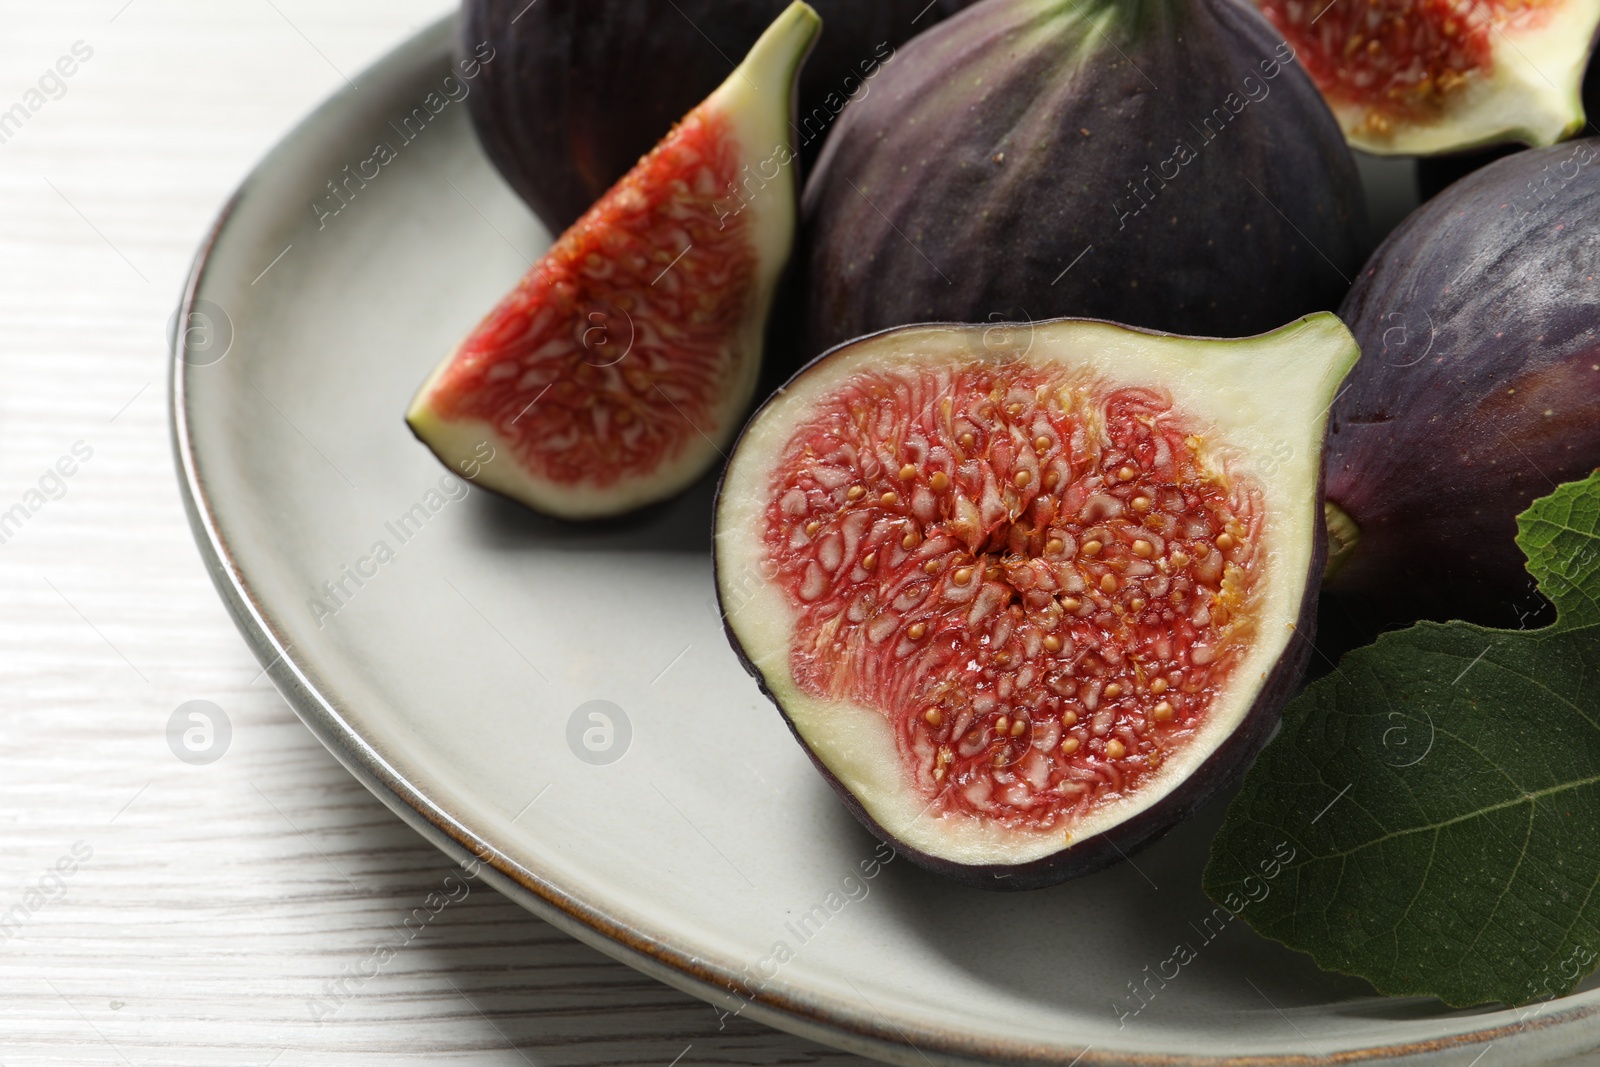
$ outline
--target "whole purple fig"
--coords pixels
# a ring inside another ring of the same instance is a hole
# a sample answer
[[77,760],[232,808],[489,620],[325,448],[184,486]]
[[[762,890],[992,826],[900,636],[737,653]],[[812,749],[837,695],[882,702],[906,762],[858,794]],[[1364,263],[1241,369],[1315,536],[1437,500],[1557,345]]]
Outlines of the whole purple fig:
[[[491,54],[494,60],[480,64],[484,79],[467,101],[480,141],[502,175],[554,233],[567,228],[666,134],[676,121],[720,85],[766,27],[785,7],[788,0],[678,0],[670,5],[617,0],[463,0],[458,43],[465,62]],[[872,80],[900,44],[972,0],[814,0],[825,28],[801,78],[793,139],[807,165],[815,159],[834,120],[848,101],[870,93]]]
[[804,190],[808,355],[877,329],[928,321],[984,322],[1083,315],[1184,334],[1231,338],[1265,331],[1300,314],[1337,307],[1362,259],[1365,206],[1354,160],[1336,123],[1292,48],[1257,10],[1234,0],[983,0],[914,39],[878,74],[871,93],[847,106]]
[[1363,621],[1380,626],[1427,618],[1461,618],[1497,625],[1523,624],[1540,604],[1514,540],[1517,514],[1561,483],[1585,476],[1600,463],[1600,137],[1510,155],[1462,179],[1414,212],[1393,232],[1365,266],[1340,311],[1365,354],[1334,407],[1325,470],[1330,538],[1329,588]]

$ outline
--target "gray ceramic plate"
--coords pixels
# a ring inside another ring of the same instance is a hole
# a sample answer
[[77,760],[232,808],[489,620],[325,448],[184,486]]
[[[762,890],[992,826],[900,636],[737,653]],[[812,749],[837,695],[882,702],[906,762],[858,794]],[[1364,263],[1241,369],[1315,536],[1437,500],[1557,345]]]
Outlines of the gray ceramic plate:
[[[423,376],[550,240],[484,161],[448,70],[449,25],[440,23],[401,48],[308,118],[249,177],[200,252],[191,280],[173,386],[174,437],[197,540],[241,629],[303,719],[356,776],[449,854],[482,857],[493,884],[564,930],[671,984],[780,1028],[900,1063],[1288,1063],[1389,1057],[1466,1066],[1492,1041],[1484,1066],[1554,1060],[1600,1044],[1599,995],[1585,992],[1526,1018],[1508,1011],[1446,1012],[1434,1002],[1384,999],[1256,936],[1241,923],[1219,924],[1197,886],[1216,808],[1126,865],[1046,892],[997,896],[960,888],[898,862],[877,865],[874,845],[840,806],[734,659],[718,627],[708,554],[711,484],[641,518],[597,529],[555,525],[449,479],[400,418]],[[1182,941],[1199,951],[1175,978],[1148,980]]]

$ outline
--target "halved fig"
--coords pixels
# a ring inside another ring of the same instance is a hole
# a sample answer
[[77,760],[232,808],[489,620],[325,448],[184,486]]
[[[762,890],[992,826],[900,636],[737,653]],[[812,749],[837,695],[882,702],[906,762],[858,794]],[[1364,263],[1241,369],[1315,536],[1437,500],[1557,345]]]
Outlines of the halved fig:
[[1359,351],[1340,321],[1324,312],[1256,337],[1228,341],[1155,334],[1092,320],[1064,319],[1023,326],[909,326],[855,340],[815,360],[763,406],[743,434],[721,481],[715,524],[716,581],[731,643],[824,775],[867,828],[919,863],[974,886],[1037,888],[1105,866],[1165,832],[1241,770],[1266,740],[1307,660],[1324,548],[1318,477],[1326,409]]
[[1324,95],[1353,146],[1377,154],[1436,154],[1507,142],[1546,145],[1577,132],[1586,124],[1579,91],[1600,18],[1600,0],[1255,0],[1296,51]]
[[720,455],[752,398],[761,360],[763,332],[776,283],[792,249],[796,210],[796,182],[789,133],[796,76],[821,25],[810,6],[796,1],[773,23],[727,80],[562,236],[423,384],[406,417],[413,431],[451,469],[542,512],[577,519],[615,515],[673,495],[701,476]]

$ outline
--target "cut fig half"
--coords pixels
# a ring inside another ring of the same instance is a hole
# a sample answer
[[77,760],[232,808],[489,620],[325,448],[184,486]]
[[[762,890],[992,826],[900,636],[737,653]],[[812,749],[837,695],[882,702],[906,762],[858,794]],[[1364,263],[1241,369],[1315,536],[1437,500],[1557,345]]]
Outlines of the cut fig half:
[[1580,90],[1600,19],[1600,0],[1255,0],[1304,62],[1353,146],[1375,154],[1433,155],[1515,141],[1539,147],[1575,134],[1586,125]]
[[761,361],[763,333],[775,286],[792,248],[797,200],[790,127],[797,75],[821,25],[810,6],[796,1],[770,26],[727,80],[563,235],[424,383],[406,416],[413,431],[452,470],[542,512],[573,520],[612,516],[670,497],[703,475],[731,439],[752,397]]
[[1012,327],[935,325],[897,328],[843,345],[811,363],[761,408],[742,436],[722,479],[716,513],[715,556],[718,591],[732,645],[829,782],[866,827],[919,863],[970,885],[1013,890],[1047,885],[1106,866],[1167,831],[1244,768],[1268,737],[1307,660],[1326,543],[1318,478],[1327,409],[1359,350],[1338,318],[1321,312],[1255,338],[1221,341],[1157,334],[1092,320],[1064,319]]

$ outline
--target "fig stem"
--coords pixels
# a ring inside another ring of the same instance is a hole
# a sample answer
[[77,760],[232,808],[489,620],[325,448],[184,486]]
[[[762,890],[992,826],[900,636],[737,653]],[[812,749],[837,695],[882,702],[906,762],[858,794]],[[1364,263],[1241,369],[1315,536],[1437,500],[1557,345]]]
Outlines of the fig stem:
[[1323,576],[1325,582],[1332,578],[1354,553],[1361,540],[1361,528],[1348,513],[1331,501],[1324,501],[1328,551]]

